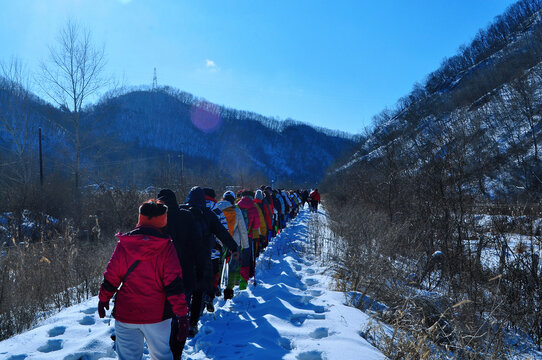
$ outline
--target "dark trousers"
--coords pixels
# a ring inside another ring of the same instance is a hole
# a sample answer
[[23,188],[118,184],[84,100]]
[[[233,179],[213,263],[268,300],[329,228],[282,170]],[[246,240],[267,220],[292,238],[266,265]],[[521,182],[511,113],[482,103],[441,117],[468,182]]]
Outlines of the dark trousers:
[[177,320],[174,318],[172,319],[171,328],[170,340],[169,342],[173,357],[174,360],[181,360],[182,351],[183,351],[186,341],[180,342],[177,339],[178,328],[177,324]]
[[[169,341],[174,360],[181,360],[181,356],[186,342],[186,338],[183,342],[179,342],[177,339],[178,327],[177,322],[175,318],[172,319],[171,328],[170,341]],[[190,309],[191,301],[191,297],[192,293],[188,291],[184,293],[187,303],[187,304]]]
[[194,327],[197,326],[199,319],[201,315],[202,309],[203,291],[199,290],[193,292],[190,307],[190,326]]

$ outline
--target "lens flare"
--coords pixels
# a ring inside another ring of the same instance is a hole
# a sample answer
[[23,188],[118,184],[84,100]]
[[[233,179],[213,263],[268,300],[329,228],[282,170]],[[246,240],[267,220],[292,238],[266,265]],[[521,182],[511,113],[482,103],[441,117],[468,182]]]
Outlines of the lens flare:
[[219,129],[222,123],[222,120],[220,114],[220,109],[217,105],[206,102],[200,102],[193,104],[190,113],[191,120],[195,127],[202,131],[206,133],[210,133],[215,131]]

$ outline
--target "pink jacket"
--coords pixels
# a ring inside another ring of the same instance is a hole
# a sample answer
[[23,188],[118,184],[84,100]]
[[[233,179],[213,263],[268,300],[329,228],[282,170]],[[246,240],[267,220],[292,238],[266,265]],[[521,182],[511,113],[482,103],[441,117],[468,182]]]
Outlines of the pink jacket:
[[172,316],[171,310],[177,316],[187,315],[188,310],[185,298],[182,280],[182,272],[177,254],[169,236],[163,234],[157,229],[149,227],[139,227],[126,234],[116,234],[119,240],[104,273],[104,281],[100,289],[99,300],[103,302],[108,302],[117,290],[128,269],[138,259],[138,264],[126,278],[125,282],[116,297],[115,313],[114,318],[122,322],[139,324],[156,323],[162,321]]
[[[248,215],[248,221],[247,226],[248,234],[249,238],[253,239],[259,237],[260,219],[258,211],[255,207],[253,200],[249,197],[245,195],[237,204],[242,210],[246,210]],[[257,233],[257,236],[253,236]]]

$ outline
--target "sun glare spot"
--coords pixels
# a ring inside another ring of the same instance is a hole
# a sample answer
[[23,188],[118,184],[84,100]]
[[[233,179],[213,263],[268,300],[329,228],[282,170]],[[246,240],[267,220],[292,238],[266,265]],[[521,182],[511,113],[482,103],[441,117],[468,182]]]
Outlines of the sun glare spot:
[[219,129],[221,125],[222,121],[220,114],[220,110],[217,105],[206,102],[196,102],[192,107],[190,113],[191,120],[195,127],[202,131],[206,133],[210,133],[215,131]]

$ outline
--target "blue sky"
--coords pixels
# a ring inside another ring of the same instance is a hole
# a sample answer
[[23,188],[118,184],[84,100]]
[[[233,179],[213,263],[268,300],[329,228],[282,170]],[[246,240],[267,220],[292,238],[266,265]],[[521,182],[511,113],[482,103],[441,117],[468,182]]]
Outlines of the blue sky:
[[439,66],[443,58],[454,55],[460,45],[470,42],[478,30],[485,27],[515,1],[507,0],[350,0],[346,1],[266,0],[255,1],[193,0],[19,0],[0,2],[0,62],[17,56],[31,73],[38,71],[39,61],[45,59],[58,31],[71,18],[91,29],[96,44],[104,44],[108,61],[107,72],[128,86],[151,85],[155,66],[159,85],[170,85],[221,105],[284,119],[289,118],[328,128],[358,133],[371,124],[371,117],[409,92],[414,84]]

